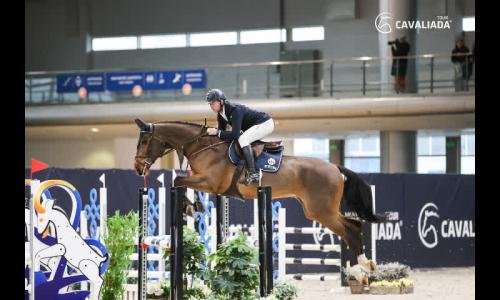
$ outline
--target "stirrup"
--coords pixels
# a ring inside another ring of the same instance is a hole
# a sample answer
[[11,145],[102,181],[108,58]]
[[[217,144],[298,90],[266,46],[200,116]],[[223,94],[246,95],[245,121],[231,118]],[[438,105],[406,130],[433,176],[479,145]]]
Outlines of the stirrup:
[[259,173],[255,172],[256,173],[252,173],[248,172],[246,176],[246,177],[238,182],[246,185],[252,184],[250,183],[254,182],[258,183],[259,179]]

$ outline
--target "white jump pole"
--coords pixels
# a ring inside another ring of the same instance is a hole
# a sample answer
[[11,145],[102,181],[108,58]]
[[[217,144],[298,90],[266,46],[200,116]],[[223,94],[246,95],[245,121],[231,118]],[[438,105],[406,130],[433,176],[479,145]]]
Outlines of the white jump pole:
[[217,248],[217,209],[214,207],[212,207],[210,213],[210,218],[211,220],[210,225],[210,229],[208,232],[211,237],[210,244],[212,252],[212,253],[216,252]]
[[[377,225],[374,223],[372,223],[371,226],[371,258],[375,263],[376,261],[376,234]],[[376,212],[376,204],[375,193],[375,185],[371,185],[372,199],[372,210],[375,215]]]
[[286,208],[279,208],[278,221],[278,242],[279,246],[278,257],[278,280],[284,280],[286,273],[286,260],[285,262],[286,255],[286,251],[285,247],[286,243],[286,230],[285,232],[286,224]]
[[34,203],[34,194],[38,189],[40,185],[40,180],[31,180],[30,185],[30,201],[29,205],[30,211],[30,258],[31,262],[30,271],[30,295],[29,300],[35,300],[35,262],[34,243],[35,236],[34,229],[35,214]]
[[[165,229],[166,223],[165,225],[166,209],[166,190],[164,182],[164,173],[163,173],[156,179],[161,183],[161,187],[159,187],[158,192],[159,210],[159,214],[158,227],[159,225],[158,235],[161,236],[165,235]],[[165,270],[165,260],[161,259],[163,260],[159,260],[159,271],[164,272]],[[173,183],[173,178],[172,181]]]
[[104,245],[104,237],[106,232],[107,212],[107,189],[105,185],[105,174],[103,173],[100,177],[99,179],[103,185],[99,190],[99,194],[100,216],[100,224],[99,239]]

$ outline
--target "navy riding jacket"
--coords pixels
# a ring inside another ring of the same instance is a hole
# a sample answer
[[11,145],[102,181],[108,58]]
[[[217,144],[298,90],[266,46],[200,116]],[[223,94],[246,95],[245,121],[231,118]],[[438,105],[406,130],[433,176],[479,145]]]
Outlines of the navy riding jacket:
[[[241,131],[245,131],[251,127],[255,125],[263,123],[271,118],[267,113],[254,110],[244,105],[240,104],[233,104],[226,100],[224,103],[224,112],[228,122],[218,112],[217,116],[219,133],[218,136],[222,139],[227,141],[231,141],[238,138],[241,134]],[[226,128],[229,123],[233,129],[230,131],[226,131]]]

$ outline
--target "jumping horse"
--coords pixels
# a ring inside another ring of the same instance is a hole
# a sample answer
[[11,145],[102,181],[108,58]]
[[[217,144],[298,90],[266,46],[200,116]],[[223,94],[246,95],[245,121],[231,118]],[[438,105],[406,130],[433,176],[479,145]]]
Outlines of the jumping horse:
[[[273,198],[293,197],[301,203],[306,218],[317,221],[341,237],[357,257],[358,269],[363,269],[355,276],[358,281],[367,283],[367,273],[376,270],[376,262],[367,259],[364,253],[362,239],[362,223],[358,220],[346,217],[339,211],[342,199],[348,209],[355,212],[360,219],[372,223],[384,222],[386,217],[372,213],[372,196],[370,186],[355,173],[347,168],[316,158],[288,156],[284,155],[279,171],[272,173],[262,172],[261,185],[272,186]],[[144,176],[148,174],[150,166],[159,158],[172,151],[176,151],[180,158],[186,157],[191,168],[190,177],[175,177],[174,186],[186,186],[192,189],[210,193],[247,199],[257,199],[256,184],[247,186],[237,182],[243,175],[242,168],[231,163],[228,157],[229,142],[223,141],[216,136],[211,136],[206,133],[207,126],[185,122],[173,121],[148,123],[136,118],[136,123],[140,129],[134,166],[139,175]],[[264,146],[262,142],[253,144],[254,154],[258,155]]]

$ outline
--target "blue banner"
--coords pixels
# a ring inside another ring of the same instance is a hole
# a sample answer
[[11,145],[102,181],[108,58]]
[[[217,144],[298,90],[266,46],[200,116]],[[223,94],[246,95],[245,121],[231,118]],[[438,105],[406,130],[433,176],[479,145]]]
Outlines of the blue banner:
[[135,85],[141,86],[143,90],[181,90],[185,84],[189,84],[194,89],[201,89],[206,88],[206,74],[205,70],[180,70],[176,71],[162,71],[140,72],[120,72],[106,73],[84,74],[66,74],[57,76],[57,93],[76,93],[80,87],[85,87],[88,92],[97,91],[131,91]]
[[203,70],[193,70],[189,71],[184,71],[184,83],[188,83],[189,84],[194,88],[205,88],[206,86],[206,72]]
[[142,87],[144,86],[144,72],[135,72],[133,73],[106,73],[106,84],[107,90],[112,91],[131,91],[134,86],[138,85]]
[[145,81],[144,90],[150,90],[173,89],[181,89],[186,84],[190,84],[192,88],[206,88],[206,72],[203,70],[192,70],[186,71],[178,70],[180,71],[156,72],[145,72]]
[[88,92],[101,92],[105,90],[104,81],[104,73],[91,73],[89,74],[65,74],[57,76],[57,93],[76,93],[81,87],[85,87]]

